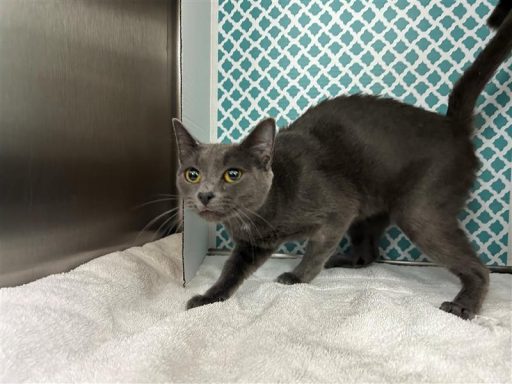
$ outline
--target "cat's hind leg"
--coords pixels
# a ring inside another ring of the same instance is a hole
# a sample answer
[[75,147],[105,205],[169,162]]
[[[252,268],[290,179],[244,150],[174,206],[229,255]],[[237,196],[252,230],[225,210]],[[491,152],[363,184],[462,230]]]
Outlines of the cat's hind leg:
[[277,282],[284,284],[288,284],[305,283],[309,282],[318,275],[323,268],[326,261],[335,251],[343,235],[351,222],[347,220],[345,224],[340,226],[338,222],[337,226],[332,224],[325,226],[309,238],[305,253],[301,261],[295,269],[291,272],[283,273],[277,278]]
[[428,208],[415,209],[411,212],[400,214],[396,221],[399,226],[413,242],[435,262],[446,267],[459,278],[463,287],[453,300],[442,303],[440,308],[445,311],[456,315],[464,319],[471,319],[478,313],[487,292],[489,283],[489,271],[481,262],[473,250],[464,232],[460,229],[456,218],[439,209]]
[[383,233],[389,225],[390,221],[388,214],[378,214],[356,222],[351,225],[348,231],[351,241],[351,250],[349,254],[335,254],[325,263],[325,268],[334,268],[338,267],[353,268],[361,268],[369,265],[379,257],[379,252],[378,243]]

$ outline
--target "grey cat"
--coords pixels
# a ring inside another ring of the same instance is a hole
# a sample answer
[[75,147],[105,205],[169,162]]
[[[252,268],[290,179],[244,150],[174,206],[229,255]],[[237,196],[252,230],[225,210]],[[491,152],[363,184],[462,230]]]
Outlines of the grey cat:
[[[187,302],[187,309],[228,299],[248,276],[267,260],[278,246],[286,240],[309,239],[306,254],[295,269],[278,277],[277,281],[284,284],[308,283],[325,267],[362,266],[373,262],[378,256],[377,242],[390,222],[396,223],[414,243],[434,261],[445,266],[461,280],[462,289],[454,299],[443,303],[441,309],[466,319],[472,318],[480,309],[488,288],[488,269],[479,261],[458,224],[457,215],[462,208],[475,178],[478,161],[470,139],[473,112],[476,100],[485,85],[512,49],[512,1],[502,0],[489,20],[489,24],[499,30],[455,86],[450,96],[447,115],[443,116],[389,99],[360,95],[342,96],[327,100],[311,108],[288,127],[281,129],[277,135],[274,120],[269,118],[260,122],[240,144],[201,144],[193,137],[177,119],[173,120],[179,151],[180,165],[177,176],[177,185],[185,204],[207,220],[224,223],[237,244],[223,268],[220,278],[205,294],[194,297]],[[352,239],[352,252],[350,257],[332,254],[346,231]]]

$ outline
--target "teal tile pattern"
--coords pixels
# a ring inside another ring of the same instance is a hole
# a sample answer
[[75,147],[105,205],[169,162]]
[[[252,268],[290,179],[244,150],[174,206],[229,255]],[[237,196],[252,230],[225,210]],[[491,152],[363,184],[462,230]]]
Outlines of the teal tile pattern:
[[[462,2],[447,0],[394,1],[330,0],[219,0],[218,24],[218,118],[217,137],[219,142],[237,142],[260,119],[267,116],[276,117],[279,126],[287,125],[320,100],[342,94],[366,93],[383,95],[441,113],[446,111],[448,95],[453,84],[492,35],[484,23],[496,0],[469,0]],[[459,217],[462,226],[469,233],[473,246],[487,265],[507,265],[507,255],[512,159],[512,60],[509,60],[486,88],[478,102],[474,142],[481,160],[481,168],[466,208]],[[426,257],[406,238],[398,228],[392,227],[381,243],[383,257],[395,260],[426,261]],[[215,247],[221,249],[231,248],[233,243],[222,226],[217,226]],[[282,252],[303,254],[305,242],[292,242],[281,246]],[[345,250],[349,243],[345,239],[339,247]]]

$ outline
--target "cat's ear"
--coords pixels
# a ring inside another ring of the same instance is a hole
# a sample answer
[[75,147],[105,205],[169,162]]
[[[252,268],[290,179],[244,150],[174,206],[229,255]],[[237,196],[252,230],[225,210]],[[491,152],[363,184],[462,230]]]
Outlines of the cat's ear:
[[173,118],[172,121],[178,147],[178,152],[180,161],[189,156],[194,152],[201,146],[200,142],[191,135],[180,120]]
[[268,118],[257,124],[257,125],[247,137],[242,141],[241,146],[245,150],[250,151],[259,159],[266,170],[270,169],[276,133],[276,125],[273,118]]

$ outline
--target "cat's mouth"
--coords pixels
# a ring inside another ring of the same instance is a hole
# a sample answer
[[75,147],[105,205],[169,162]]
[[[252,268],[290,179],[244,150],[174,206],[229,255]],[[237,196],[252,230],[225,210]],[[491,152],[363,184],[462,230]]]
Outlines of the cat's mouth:
[[208,221],[220,221],[225,215],[217,211],[205,208],[206,209],[199,210],[198,212],[199,216],[203,218]]

